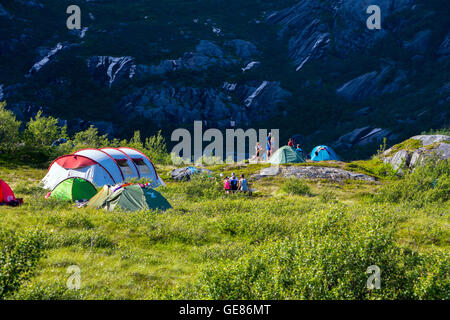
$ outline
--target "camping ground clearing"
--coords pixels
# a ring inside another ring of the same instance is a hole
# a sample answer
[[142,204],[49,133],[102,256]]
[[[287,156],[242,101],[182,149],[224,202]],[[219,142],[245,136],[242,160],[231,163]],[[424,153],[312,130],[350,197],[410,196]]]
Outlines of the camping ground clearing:
[[[15,299],[167,299],[185,298],[214,299],[345,299],[411,298],[449,299],[449,293],[449,208],[448,196],[449,164],[445,162],[438,169],[428,168],[421,176],[442,175],[445,170],[443,185],[431,190],[409,190],[414,197],[405,202],[399,182],[406,186],[418,177],[410,176],[398,180],[383,176],[376,182],[351,181],[335,182],[269,177],[249,182],[256,191],[251,197],[243,194],[225,195],[221,190],[222,182],[218,174],[243,173],[250,177],[265,165],[229,166],[210,166],[216,180],[198,177],[188,182],[170,182],[168,174],[173,166],[157,166],[158,172],[168,185],[158,189],[174,207],[166,212],[107,212],[102,210],[78,209],[73,205],[43,199],[46,193],[37,186],[47,170],[0,163],[0,177],[9,183],[18,197],[23,197],[25,204],[19,208],[0,207],[2,236],[13,234],[25,237],[38,229],[43,254],[28,280],[24,281],[16,291],[2,298]],[[382,271],[382,289],[373,291],[366,290],[367,267],[378,264]],[[67,267],[77,264],[81,271],[81,290],[67,290]],[[353,163],[354,170],[366,173],[372,171],[372,162]],[[344,166],[343,162],[323,165]]]

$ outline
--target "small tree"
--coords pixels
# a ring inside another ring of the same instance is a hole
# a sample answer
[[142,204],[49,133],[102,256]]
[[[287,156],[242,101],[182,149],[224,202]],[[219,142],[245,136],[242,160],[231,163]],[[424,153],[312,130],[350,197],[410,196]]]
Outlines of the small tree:
[[108,146],[109,142],[107,135],[108,134],[102,135],[99,134],[98,129],[91,125],[87,130],[76,133],[74,139],[75,149],[86,148],[99,148]]
[[6,101],[0,103],[0,148],[8,150],[12,148],[19,140],[19,130],[21,123],[20,121],[17,121],[15,115],[10,111],[6,109]]
[[141,150],[144,148],[144,145],[141,139],[141,135],[139,130],[134,132],[134,136],[133,137],[128,144],[128,146],[136,149]]
[[165,163],[169,162],[170,158],[170,156],[167,151],[167,147],[166,144],[165,139],[162,135],[160,130],[155,136],[148,137],[145,142],[145,151],[150,157],[151,158],[160,163]]
[[36,146],[48,146],[52,144],[56,140],[61,137],[61,134],[66,135],[66,129],[61,129],[58,125],[58,120],[52,116],[48,117],[42,116],[42,111],[38,111],[34,119],[32,119],[27,123],[27,127],[25,131],[25,136],[29,144]]

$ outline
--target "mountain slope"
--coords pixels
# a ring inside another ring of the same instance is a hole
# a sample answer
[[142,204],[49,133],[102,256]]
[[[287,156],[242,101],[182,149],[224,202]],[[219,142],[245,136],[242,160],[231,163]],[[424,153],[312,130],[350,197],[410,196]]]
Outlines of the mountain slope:
[[[146,135],[161,129],[168,136],[173,128],[182,126],[191,127],[194,120],[205,120],[205,126],[225,128],[235,121],[237,127],[258,127],[281,128],[282,139],[292,136],[307,147],[320,143],[329,143],[341,147],[371,152],[384,136],[393,142],[427,129],[448,126],[450,101],[450,40],[449,6],[446,1],[398,0],[359,1],[351,0],[261,1],[232,1],[209,0],[187,1],[76,1],[82,12],[82,31],[68,31],[65,25],[67,1],[43,0],[9,0],[0,6],[0,100],[7,100],[9,106],[20,118],[27,119],[40,110],[68,121],[71,130],[81,130],[91,122],[110,135],[123,136],[138,128]],[[382,30],[367,30],[365,9],[370,4],[378,4],[382,11]]]

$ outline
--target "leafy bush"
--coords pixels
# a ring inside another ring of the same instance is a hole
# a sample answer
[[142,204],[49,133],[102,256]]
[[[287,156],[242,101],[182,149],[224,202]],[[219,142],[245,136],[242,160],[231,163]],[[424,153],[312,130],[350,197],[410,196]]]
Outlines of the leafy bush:
[[0,233],[0,299],[4,299],[19,289],[23,282],[30,278],[37,263],[43,254],[42,233],[38,231],[27,231],[15,234],[11,232],[6,232],[4,231]]
[[450,137],[450,127],[442,127],[444,128],[434,130],[432,129],[428,131],[424,132],[422,132],[422,135],[449,135]]
[[375,198],[376,201],[397,203],[398,202],[406,202],[414,206],[421,207],[427,203],[438,202],[444,202],[450,200],[450,165],[449,160],[438,160],[435,158],[429,158],[423,165],[419,166],[412,172],[408,173],[400,180],[387,185],[381,188]]
[[[445,254],[423,255],[399,247],[393,239],[395,231],[390,221],[384,218],[383,210],[371,212],[372,216],[368,216],[355,226],[353,215],[347,214],[342,206],[334,205],[325,212],[318,212],[301,229],[295,240],[283,240],[267,244],[231,263],[209,265],[204,270],[197,287],[202,297],[214,299],[428,299],[449,299],[449,258]],[[366,284],[369,276],[366,272],[368,266],[377,265],[381,270],[381,290],[368,291]]]
[[289,237],[296,233],[299,227],[300,222],[294,218],[279,217],[271,212],[269,212],[275,208],[270,208],[267,211],[253,212],[244,211],[244,209],[235,206],[235,208],[230,208],[225,215],[221,216],[219,220],[219,230],[223,233],[232,236],[244,236],[249,239],[251,243],[257,243],[268,239],[275,238]]
[[109,145],[109,141],[107,135],[100,135],[97,128],[96,129],[92,124],[89,128],[84,131],[81,131],[75,134],[73,141],[74,145],[75,145],[74,149],[76,150],[84,148],[100,148],[105,147]]
[[60,128],[58,125],[58,120],[55,118],[42,116],[42,111],[38,111],[37,115],[27,123],[27,127],[24,133],[27,143],[33,146],[47,146],[51,145],[54,141],[60,138],[67,138],[66,127]]
[[11,149],[19,140],[19,130],[21,123],[20,121],[17,121],[15,115],[10,111],[5,109],[6,105],[6,102],[0,102],[0,147],[7,150]]
[[72,290],[68,289],[66,285],[60,284],[56,284],[32,283],[27,285],[20,288],[11,298],[15,300],[73,300],[82,299],[84,294],[79,290]]
[[397,178],[397,173],[393,169],[390,164],[386,164],[377,157],[373,157],[372,159],[364,161],[354,161],[345,165],[344,169],[351,171],[361,172],[382,179],[393,179]]
[[289,194],[294,195],[310,195],[311,193],[310,188],[304,180],[296,178],[288,178],[283,184],[281,188],[281,190]]
[[414,139],[410,138],[412,139],[408,139],[392,147],[391,150],[386,156],[391,156],[395,154],[397,152],[401,150],[414,151],[422,147],[423,146],[421,141],[420,140]]
[[167,150],[165,138],[162,135],[160,130],[157,135],[146,138],[144,146],[141,142],[140,137],[140,132],[136,130],[134,137],[130,141],[129,146],[134,147],[144,152],[149,158],[158,163],[165,164],[170,163],[170,156]]

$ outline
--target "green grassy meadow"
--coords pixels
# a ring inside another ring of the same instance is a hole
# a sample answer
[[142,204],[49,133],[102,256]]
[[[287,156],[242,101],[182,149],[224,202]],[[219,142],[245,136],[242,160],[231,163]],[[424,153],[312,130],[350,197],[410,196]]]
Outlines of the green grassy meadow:
[[[167,173],[174,167],[159,164],[158,171],[168,185],[158,189],[174,207],[166,212],[131,212],[79,209],[72,204],[44,200],[45,192],[37,185],[46,173],[46,169],[0,164],[0,177],[9,183],[18,197],[24,197],[24,205],[16,208],[0,207],[0,239],[10,238],[25,239],[38,235],[39,257],[16,288],[2,297],[8,299],[450,299],[449,261],[450,245],[448,178],[449,165],[446,161],[438,173],[428,167],[428,175],[438,174],[447,180],[432,190],[426,202],[413,198],[406,201],[398,194],[398,183],[415,185],[414,174],[400,179],[385,178],[373,183],[349,181],[338,183],[273,177],[250,181],[250,187],[257,190],[251,196],[242,194],[225,195],[221,190],[220,173],[252,174],[260,169],[261,165],[211,166],[213,179],[199,177],[188,182],[171,182]],[[381,290],[368,290],[366,270],[372,264],[381,268]],[[66,285],[68,277],[67,268],[75,264],[81,269],[81,290],[69,290]],[[407,193],[414,194],[414,187],[410,187]],[[359,161],[357,169],[364,165]]]

